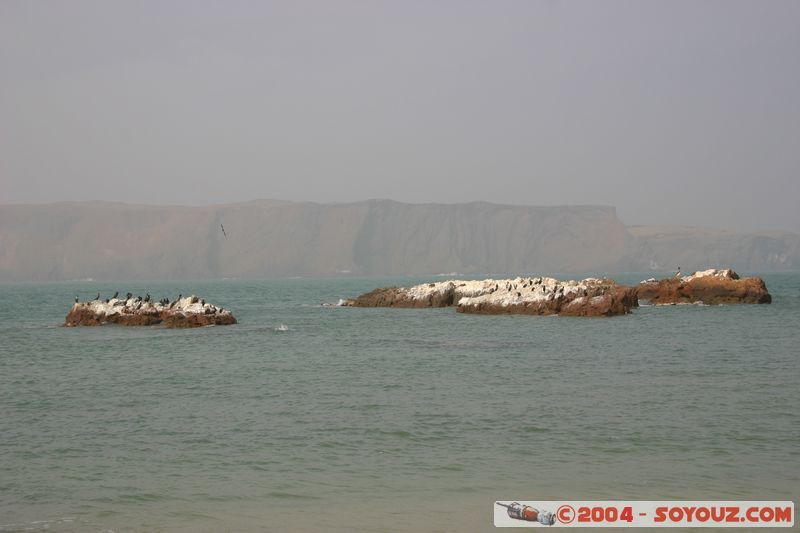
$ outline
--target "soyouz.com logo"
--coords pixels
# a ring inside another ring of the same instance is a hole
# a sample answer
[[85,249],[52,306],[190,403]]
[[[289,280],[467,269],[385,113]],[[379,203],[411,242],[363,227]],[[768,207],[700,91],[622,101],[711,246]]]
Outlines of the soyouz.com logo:
[[497,500],[494,506],[494,526],[499,527],[738,527],[794,527],[794,503],[790,501],[520,501]]

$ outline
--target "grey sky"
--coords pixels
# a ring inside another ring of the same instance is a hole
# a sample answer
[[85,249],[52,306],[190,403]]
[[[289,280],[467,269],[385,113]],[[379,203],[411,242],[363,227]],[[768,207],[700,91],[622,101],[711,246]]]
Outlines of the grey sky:
[[379,197],[411,202],[461,202],[477,200],[524,204],[612,204],[626,224],[686,224],[751,230],[772,228],[800,231],[800,1],[630,1],[626,2],[438,1],[199,2],[195,1],[20,1],[0,0],[0,203],[99,199],[148,203],[208,204],[266,198],[341,202]]

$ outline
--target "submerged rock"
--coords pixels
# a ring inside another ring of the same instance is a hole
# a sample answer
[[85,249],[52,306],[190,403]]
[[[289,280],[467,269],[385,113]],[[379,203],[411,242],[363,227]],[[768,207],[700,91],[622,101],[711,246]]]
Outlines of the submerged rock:
[[638,298],[657,305],[703,303],[708,305],[727,304],[764,304],[771,303],[771,297],[763,280],[758,277],[753,277],[741,279],[737,273],[730,269],[711,269],[703,271],[696,272],[691,275],[682,277],[677,276],[660,280],[645,280],[638,285]]
[[562,281],[546,277],[523,278],[519,277],[514,279],[473,281],[451,280],[414,286],[409,288],[379,288],[344,303],[356,307],[399,307],[408,308],[456,306],[458,312],[482,314],[519,314],[581,316],[609,316],[629,313],[638,303],[635,288],[618,285],[614,281],[591,278],[580,281]]
[[197,327],[212,325],[224,325],[235,324],[236,320],[230,311],[208,303],[195,296],[190,296],[168,304],[146,301],[131,298],[127,299],[94,300],[87,302],[76,302],[66,316],[65,326],[94,326],[106,324],[115,324],[129,326],[147,326],[159,324],[172,328]]

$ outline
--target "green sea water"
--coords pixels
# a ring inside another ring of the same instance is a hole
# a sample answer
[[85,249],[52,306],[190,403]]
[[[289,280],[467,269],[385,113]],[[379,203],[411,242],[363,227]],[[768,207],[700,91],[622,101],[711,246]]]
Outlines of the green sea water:
[[[640,307],[630,316],[597,319],[550,317],[461,315],[452,310],[364,309],[322,306],[381,286],[439,279],[316,279],[127,283],[86,282],[0,285],[0,531],[491,531],[494,500],[603,499],[700,499],[797,500],[800,487],[800,274],[763,274],[774,300],[772,305]],[[118,291],[165,297],[194,293],[232,310],[239,325],[185,330],[116,327],[60,328],[76,292],[84,300]],[[635,282],[649,275],[616,274],[618,282]]]

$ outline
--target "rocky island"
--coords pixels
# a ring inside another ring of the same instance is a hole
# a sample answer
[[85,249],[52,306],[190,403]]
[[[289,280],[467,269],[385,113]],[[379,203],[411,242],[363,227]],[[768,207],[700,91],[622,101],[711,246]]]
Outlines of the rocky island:
[[579,281],[561,281],[548,277],[518,277],[514,279],[487,279],[479,281],[450,280],[407,287],[378,288],[353,299],[343,301],[342,305],[354,307],[393,307],[406,308],[455,307],[458,312],[480,314],[513,314],[583,316],[610,316],[628,314],[641,300],[657,305],[702,303],[708,305],[750,303],[771,303],[771,297],[762,279],[757,277],[741,278],[732,269],[708,269],[682,277],[678,274],[671,278],[657,280],[653,278],[643,281],[636,287],[621,285],[610,279],[589,278]]
[[730,269],[709,269],[704,271],[699,271],[687,276],[677,275],[671,278],[659,280],[653,279],[642,281],[638,288],[638,298],[656,305],[703,303],[708,305],[744,303],[749,304],[764,304],[771,303],[771,297],[763,280],[758,277],[740,278],[736,272]]
[[376,289],[357,298],[345,301],[343,305],[357,307],[393,307],[414,308],[455,306],[458,312],[481,314],[513,314],[583,316],[610,316],[630,313],[632,308],[638,305],[636,288],[627,287],[607,279],[588,278],[581,281],[561,281],[547,277],[518,277],[511,279],[473,281],[453,280],[418,285],[409,288],[395,287]]
[[169,328],[187,328],[214,325],[229,325],[237,322],[229,310],[213,305],[194,295],[177,299],[171,303],[167,300],[151,302],[149,296],[144,299],[130,296],[119,299],[115,297],[107,300],[101,300],[98,295],[97,299],[86,302],[75,302],[66,317],[65,326],[94,326],[106,324],[115,324],[127,326],[147,326],[159,324]]

